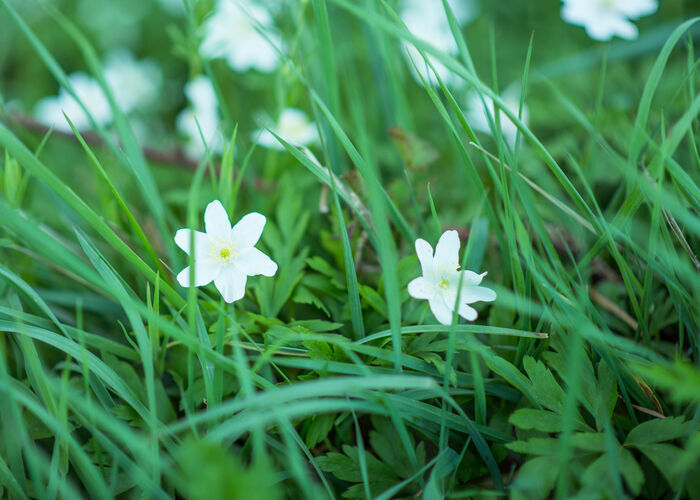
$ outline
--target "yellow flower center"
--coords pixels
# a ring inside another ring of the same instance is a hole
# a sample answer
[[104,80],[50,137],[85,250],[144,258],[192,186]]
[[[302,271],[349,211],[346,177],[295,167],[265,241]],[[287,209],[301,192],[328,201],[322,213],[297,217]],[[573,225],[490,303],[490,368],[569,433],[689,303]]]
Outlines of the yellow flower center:
[[220,238],[210,242],[210,258],[219,265],[227,267],[235,257],[236,251],[233,241],[225,238]]
[[439,287],[446,290],[447,289],[449,288],[449,280],[448,280],[445,278],[443,278],[439,283]]

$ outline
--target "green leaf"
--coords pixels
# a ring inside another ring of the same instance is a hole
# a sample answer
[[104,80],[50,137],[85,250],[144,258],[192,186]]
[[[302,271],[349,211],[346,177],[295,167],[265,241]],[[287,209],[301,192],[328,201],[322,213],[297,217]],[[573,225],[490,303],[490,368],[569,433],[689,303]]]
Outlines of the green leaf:
[[601,490],[612,491],[614,486],[610,472],[610,462],[608,454],[604,454],[599,457],[588,466],[581,477],[581,481],[584,485],[591,486],[596,490],[600,491]]
[[177,452],[177,461],[181,470],[179,488],[185,498],[190,498],[194,500],[244,500],[252,498],[257,498],[274,500],[282,498],[282,493],[278,485],[278,481],[269,464],[264,460],[258,462],[249,468],[245,468],[242,463],[219,444],[187,438]]
[[308,354],[310,358],[314,359],[323,360],[333,360],[334,358],[333,350],[329,344],[320,340],[317,341],[313,340],[307,340],[302,343],[308,350]]
[[385,299],[375,290],[369,286],[365,285],[359,285],[359,291],[360,295],[364,300],[368,304],[385,318],[389,317],[388,316],[387,305]]
[[607,449],[606,438],[604,433],[583,432],[573,434],[571,441],[574,447],[582,450],[594,452],[605,452]]
[[644,444],[637,447],[656,467],[666,479],[673,490],[677,492],[683,474],[674,466],[682,456],[682,449],[674,445],[663,443],[655,443],[653,444]]
[[[510,423],[519,428],[527,430],[535,430],[543,432],[561,432],[564,426],[562,416],[558,414],[545,410],[529,409],[518,409],[509,418]],[[578,420],[575,424],[575,429],[583,430],[588,427]]]
[[334,425],[337,415],[335,414],[322,414],[320,415],[315,415],[307,432],[305,441],[307,448],[314,448],[319,443],[327,438]]
[[332,322],[315,319],[305,320],[295,321],[288,324],[289,327],[294,329],[294,327],[301,327],[309,331],[317,333],[324,333],[333,332],[344,326],[342,323]]
[[457,467],[460,461],[460,455],[450,448],[447,448],[433,468],[428,481],[424,489],[423,499],[428,500],[442,500],[445,496],[442,490],[442,480],[454,471]]
[[[323,471],[332,473],[336,477],[344,481],[355,483],[362,483],[362,474],[359,463],[359,451],[357,447],[343,445],[343,454],[333,452],[316,459],[319,466]],[[372,453],[364,452],[369,478],[370,491],[374,494],[379,494],[400,481],[396,475],[390,467],[376,458]],[[364,497],[364,489],[362,484],[353,486],[342,495],[347,498],[359,498]]]
[[616,377],[605,361],[601,359],[598,365],[598,369],[597,392],[596,403],[597,421],[604,419],[609,420],[613,412],[618,399],[617,382]]
[[643,470],[634,458],[630,451],[622,447],[619,448],[620,458],[620,470],[630,490],[635,496],[640,494],[645,479]]
[[[403,447],[396,444],[400,442],[400,437],[395,427],[388,418],[373,417],[372,421],[376,430],[371,431],[369,435],[371,445],[373,450],[384,463],[390,467],[397,476],[403,479],[411,476],[415,471],[412,470],[410,461]],[[416,457],[419,466],[422,466],[425,460],[425,450],[424,443],[421,441],[416,449]],[[413,439],[411,439],[411,444],[413,447]],[[409,438],[413,437],[409,433]]]
[[693,425],[691,421],[686,422],[683,417],[668,417],[670,418],[656,419],[641,423],[630,431],[624,443],[625,446],[631,446],[638,447],[649,444],[656,443],[689,437]]
[[551,438],[532,438],[527,441],[514,441],[505,445],[509,449],[518,453],[530,455],[556,455],[559,451],[559,443],[557,439]]
[[336,452],[332,452],[316,458],[316,462],[323,471],[331,473],[339,479],[349,482],[362,482],[362,474],[357,464],[349,456]]
[[532,499],[539,498],[547,498],[554,485],[556,479],[559,473],[560,464],[556,457],[543,456],[530,459],[521,466],[514,481],[511,486],[515,490],[521,493],[523,497]]
[[530,389],[537,403],[557,413],[561,413],[563,409],[565,398],[565,393],[549,369],[540,361],[536,361],[531,356],[526,356],[523,361],[524,367],[532,383]]
[[332,317],[329,311],[326,307],[322,300],[318,297],[306,287],[300,284],[296,289],[292,297],[292,301],[298,304],[302,304],[313,305],[324,313],[328,317]]

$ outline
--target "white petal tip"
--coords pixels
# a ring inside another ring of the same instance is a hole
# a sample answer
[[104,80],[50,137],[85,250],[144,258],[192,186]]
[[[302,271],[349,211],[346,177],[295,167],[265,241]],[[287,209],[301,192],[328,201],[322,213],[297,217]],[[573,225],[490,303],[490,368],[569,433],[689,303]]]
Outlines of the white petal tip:
[[264,274],[264,276],[268,277],[272,277],[273,276],[277,273],[278,269],[278,267],[276,263],[272,263],[275,265],[270,267],[268,271],[268,274]]
[[176,278],[180,286],[187,288],[190,286],[190,277],[189,275],[190,271],[189,267],[184,268],[180,273],[179,272]]

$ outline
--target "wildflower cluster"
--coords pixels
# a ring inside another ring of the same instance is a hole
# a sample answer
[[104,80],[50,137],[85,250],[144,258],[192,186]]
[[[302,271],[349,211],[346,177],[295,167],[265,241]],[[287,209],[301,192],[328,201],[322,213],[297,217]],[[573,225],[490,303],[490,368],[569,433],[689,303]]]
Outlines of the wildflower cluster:
[[[266,220],[263,215],[255,212],[246,215],[232,227],[225,209],[219,200],[215,200],[206,207],[204,217],[206,233],[185,228],[178,230],[175,236],[175,243],[192,258],[193,266],[184,268],[176,277],[182,287],[203,286],[213,281],[227,304],[244,298],[247,277],[260,275],[271,277],[277,272],[277,264],[255,247],[261,236]],[[496,300],[496,292],[479,284],[487,273],[477,274],[469,270],[460,271],[458,261],[460,243],[457,231],[449,230],[444,233],[439,240],[434,253],[429,243],[422,239],[416,239],[415,246],[423,275],[411,281],[408,286],[408,292],[413,298],[428,300],[431,311],[439,322],[445,325],[451,324],[454,309],[466,320],[475,321],[478,312],[468,304],[480,301],[488,302]]]

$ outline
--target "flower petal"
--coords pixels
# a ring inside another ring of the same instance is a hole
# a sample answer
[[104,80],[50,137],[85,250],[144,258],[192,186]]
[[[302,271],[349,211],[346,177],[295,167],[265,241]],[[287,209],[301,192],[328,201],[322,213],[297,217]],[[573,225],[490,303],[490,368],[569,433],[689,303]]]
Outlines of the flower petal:
[[261,213],[253,212],[246,215],[237,222],[231,231],[231,236],[234,246],[240,251],[253,247],[258,241],[261,235],[267,219]]
[[226,303],[231,303],[244,297],[245,293],[246,277],[245,273],[240,272],[235,266],[229,266],[221,271],[214,281],[216,287],[222,295]]
[[591,21],[585,25],[586,33],[592,38],[599,41],[605,41],[610,39],[614,36],[630,40],[638,37],[638,28],[621,14],[614,13],[601,18]]
[[472,307],[464,303],[460,305],[458,312],[460,316],[469,321],[473,321],[477,319],[478,315],[477,311]]
[[421,276],[414,279],[408,284],[408,292],[410,296],[416,299],[429,299],[433,295],[428,280]]
[[448,307],[445,301],[441,298],[433,298],[429,300],[429,305],[431,310],[437,321],[444,325],[451,325],[453,313],[451,307]]
[[206,232],[210,239],[226,238],[230,237],[231,227],[229,219],[225,209],[219,200],[215,200],[207,205],[204,216]]
[[431,245],[425,240],[418,238],[415,242],[415,250],[421,266],[422,272],[424,275],[428,272],[433,269],[433,250]]
[[190,253],[190,241],[192,233],[194,233],[194,246],[195,250],[194,255],[195,260],[201,260],[204,256],[206,258],[209,247],[209,240],[206,234],[199,231],[184,228],[177,231],[174,238],[176,244],[189,255]]
[[462,271],[464,275],[463,281],[463,286],[470,285],[479,285],[483,279],[487,272],[485,272],[478,274],[472,271],[467,270]]
[[285,148],[270,131],[266,129],[260,129],[254,133],[252,137],[255,142],[259,145],[267,148],[284,152]]
[[460,296],[460,302],[465,303],[471,303],[479,301],[490,302],[496,300],[497,296],[495,290],[482,286],[467,285],[462,287],[462,290]]
[[458,252],[459,254],[460,242],[457,231],[454,230],[444,231],[437,244],[435,250],[435,262],[436,266],[445,266],[451,269],[455,269],[459,266]]
[[239,254],[234,262],[238,270],[249,276],[261,275],[268,276],[272,276],[277,272],[278,266],[273,260],[264,253],[256,248],[252,247]]
[[615,3],[614,9],[628,17],[634,19],[654,13],[658,8],[657,0],[617,0]]
[[[220,267],[208,260],[194,262],[194,271],[195,277],[194,286],[198,287],[206,285],[216,278],[220,270]],[[177,280],[182,287],[191,287],[190,276],[190,266],[186,266],[177,276]]]

